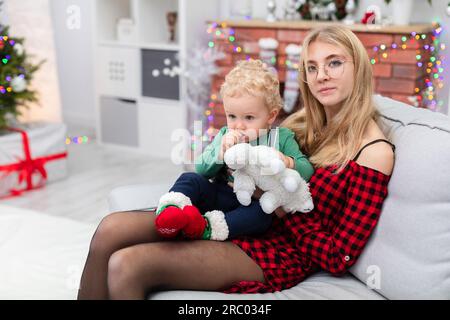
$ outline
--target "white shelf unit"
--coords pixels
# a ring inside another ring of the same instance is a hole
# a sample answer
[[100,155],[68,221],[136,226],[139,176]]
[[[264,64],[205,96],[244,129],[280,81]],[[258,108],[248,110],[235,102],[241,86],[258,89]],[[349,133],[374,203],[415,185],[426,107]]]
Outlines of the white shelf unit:
[[[162,71],[158,77],[154,77],[153,70],[157,69],[161,71],[165,68],[165,60],[169,59],[171,63],[170,67],[177,63],[182,71],[189,51],[201,41],[207,45],[206,21],[220,18],[220,5],[218,0],[96,0],[94,17],[96,28],[94,39],[94,52],[96,96],[97,134],[99,143],[122,146],[126,150],[136,150],[162,158],[170,158],[171,151],[178,142],[170,141],[173,130],[187,128],[187,108],[183,98],[185,94],[185,85],[182,76],[172,76],[170,80]],[[122,18],[131,19],[134,23],[136,35],[132,40],[119,40],[117,33],[117,21]],[[177,11],[175,42],[169,42],[169,32],[166,16],[168,11]]]

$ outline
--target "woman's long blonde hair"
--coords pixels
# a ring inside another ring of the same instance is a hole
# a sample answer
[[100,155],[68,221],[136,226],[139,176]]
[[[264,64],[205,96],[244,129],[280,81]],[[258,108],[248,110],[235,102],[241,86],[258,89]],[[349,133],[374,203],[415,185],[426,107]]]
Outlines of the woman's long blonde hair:
[[[366,50],[354,33],[344,26],[326,26],[312,30],[304,40],[300,63],[300,86],[304,108],[289,116],[281,125],[289,128],[295,132],[298,141],[303,151],[308,155],[311,162],[315,167],[325,167],[331,165],[337,165],[339,170],[345,167],[358,151],[365,131],[371,119],[378,120],[379,116],[372,99],[373,91],[373,84],[372,67]],[[305,65],[307,59],[308,47],[315,41],[319,41],[334,45],[344,49],[350,56],[354,64],[354,86],[348,98],[344,101],[339,112],[327,123],[324,107],[313,95],[308,86],[301,78],[306,79]]]

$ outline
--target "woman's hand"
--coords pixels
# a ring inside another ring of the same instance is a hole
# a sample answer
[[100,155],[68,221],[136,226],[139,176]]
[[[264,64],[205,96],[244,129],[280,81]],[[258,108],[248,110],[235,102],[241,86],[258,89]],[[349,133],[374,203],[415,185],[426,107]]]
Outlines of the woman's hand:
[[284,163],[287,169],[288,168],[293,169],[294,167],[294,162],[293,158],[285,155],[281,152],[279,150],[275,150],[278,152],[280,158]]
[[276,209],[275,209],[274,213],[275,211],[275,213],[278,217],[279,218],[285,217],[284,216],[288,213],[286,212],[280,207]]
[[[283,207],[278,207],[280,208],[275,209],[274,213],[279,217],[277,218],[282,218],[283,216],[287,214],[282,208]],[[256,187],[256,189],[253,195],[253,198],[257,199],[261,199],[260,198],[264,192],[258,187]]]

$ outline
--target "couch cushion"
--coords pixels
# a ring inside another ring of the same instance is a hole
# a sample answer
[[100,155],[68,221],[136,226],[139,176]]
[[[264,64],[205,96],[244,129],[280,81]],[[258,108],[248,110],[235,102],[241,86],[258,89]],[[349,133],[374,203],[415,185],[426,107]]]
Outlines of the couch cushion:
[[319,272],[309,277],[304,281],[292,288],[284,290],[280,292],[260,294],[228,294],[217,292],[180,290],[158,292],[148,295],[148,299],[161,300],[231,300],[237,299],[240,300],[266,300],[286,300],[290,299],[297,300],[335,299],[356,300],[366,299],[375,300],[381,300],[386,299],[375,291],[370,289],[364,284],[350,274],[340,277],[335,277],[325,272]]
[[0,299],[18,299],[23,300],[32,299],[45,300],[76,299],[81,276],[89,249],[90,240],[97,226],[93,224],[88,224],[61,217],[52,216],[39,212],[7,206],[0,204]]
[[396,146],[396,156],[394,169],[388,188],[389,194],[384,203],[382,214],[376,229],[361,256],[351,271],[358,278],[364,282],[368,281],[379,287],[378,292],[390,299],[450,299],[450,117],[427,110],[413,107],[378,95],[374,100],[383,116],[383,130]]

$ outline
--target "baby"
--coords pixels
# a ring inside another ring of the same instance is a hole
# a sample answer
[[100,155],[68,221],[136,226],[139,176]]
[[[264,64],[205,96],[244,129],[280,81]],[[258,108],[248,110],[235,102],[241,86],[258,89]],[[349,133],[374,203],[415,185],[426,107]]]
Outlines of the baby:
[[292,131],[283,127],[271,128],[283,104],[277,77],[259,60],[251,60],[241,61],[227,75],[221,89],[227,125],[222,128],[201,155],[195,166],[196,173],[190,172],[183,173],[176,181],[170,191],[161,197],[157,209],[155,223],[156,229],[162,237],[171,238],[179,236],[190,239],[208,239],[221,241],[243,235],[254,235],[264,233],[272,224],[272,216],[263,211],[257,199],[253,199],[248,207],[241,205],[234,194],[232,185],[233,177],[223,161],[225,151],[237,143],[249,143],[253,145],[267,145],[275,148],[286,167],[297,170],[304,179],[308,182],[314,171],[313,166],[302,153]]

